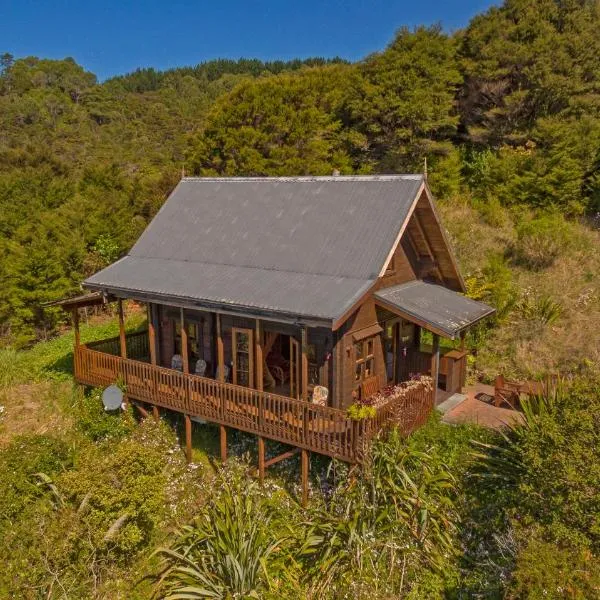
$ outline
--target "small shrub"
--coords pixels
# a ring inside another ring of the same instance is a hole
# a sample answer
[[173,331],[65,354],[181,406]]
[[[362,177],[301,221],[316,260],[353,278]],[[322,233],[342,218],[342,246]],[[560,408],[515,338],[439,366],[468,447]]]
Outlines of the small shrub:
[[93,389],[90,393],[82,395],[78,398],[74,408],[78,426],[84,434],[94,441],[111,439],[115,440],[120,439],[132,432],[136,424],[131,407],[124,411],[106,412],[101,399],[102,391],[99,389]]
[[550,213],[522,222],[517,228],[517,239],[513,249],[515,261],[532,270],[539,270],[552,266],[557,258],[572,248],[576,240],[576,235],[571,224],[569,223],[558,213]]
[[12,521],[22,512],[27,505],[41,496],[44,491],[44,486],[40,485],[41,481],[37,474],[43,474],[50,479],[62,471],[72,468],[73,462],[73,449],[63,441],[43,435],[18,437],[5,449],[0,454],[0,488],[2,492],[0,496],[0,524],[4,519]]
[[376,416],[376,408],[373,406],[367,405],[363,403],[357,402],[349,406],[347,410],[347,414],[349,418],[353,420],[358,421],[374,417]]
[[536,297],[529,295],[524,295],[517,305],[517,309],[525,319],[538,322],[543,325],[552,325],[559,319],[562,313],[562,306],[557,302],[548,296]]
[[570,546],[562,546],[544,541],[537,529],[523,531],[523,546],[517,557],[516,566],[513,576],[514,580],[508,598],[527,598],[531,600],[547,600],[568,598],[574,600],[586,600],[600,596],[600,560],[592,554],[589,550]]

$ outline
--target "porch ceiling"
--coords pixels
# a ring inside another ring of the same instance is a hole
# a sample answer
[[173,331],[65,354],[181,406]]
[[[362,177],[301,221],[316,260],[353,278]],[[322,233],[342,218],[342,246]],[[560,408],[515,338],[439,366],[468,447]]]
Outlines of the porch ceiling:
[[481,302],[473,300],[442,286],[422,281],[414,281],[379,290],[374,294],[376,302],[391,311],[406,319],[419,325],[443,337],[454,339],[462,331],[494,313],[495,309]]

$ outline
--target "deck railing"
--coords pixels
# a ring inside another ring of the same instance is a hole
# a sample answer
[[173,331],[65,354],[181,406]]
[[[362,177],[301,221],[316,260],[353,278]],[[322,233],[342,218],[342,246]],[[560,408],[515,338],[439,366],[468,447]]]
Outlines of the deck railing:
[[[126,339],[126,343],[127,357],[132,359],[143,360],[149,358],[149,352],[148,331],[141,331],[139,332],[127,334]],[[88,348],[100,352],[117,356],[120,356],[120,339],[119,336],[92,342],[86,344]]]
[[203,419],[210,422],[228,426],[281,442],[353,463],[361,463],[372,440],[378,433],[396,422],[404,433],[410,433],[426,419],[433,403],[433,395],[419,389],[403,402],[414,409],[403,418],[398,419],[398,411],[393,412],[388,405],[381,407],[375,417],[357,421],[349,419],[344,410],[326,407],[291,398],[194,375],[107,353],[82,345],[75,349],[75,378],[80,383],[97,386],[107,386],[119,381],[123,384],[130,399],[145,402]]

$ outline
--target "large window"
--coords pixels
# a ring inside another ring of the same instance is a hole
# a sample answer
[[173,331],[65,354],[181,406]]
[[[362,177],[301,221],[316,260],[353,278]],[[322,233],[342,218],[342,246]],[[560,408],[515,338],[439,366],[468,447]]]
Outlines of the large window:
[[359,383],[375,374],[375,357],[374,353],[375,349],[375,342],[376,336],[372,336],[354,343],[355,371],[355,382]]

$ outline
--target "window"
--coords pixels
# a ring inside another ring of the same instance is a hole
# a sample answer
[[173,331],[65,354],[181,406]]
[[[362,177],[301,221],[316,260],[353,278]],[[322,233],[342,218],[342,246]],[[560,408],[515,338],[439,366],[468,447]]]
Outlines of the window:
[[360,382],[374,375],[375,373],[375,357],[374,357],[375,341],[376,335],[354,343],[355,369],[355,382]]

